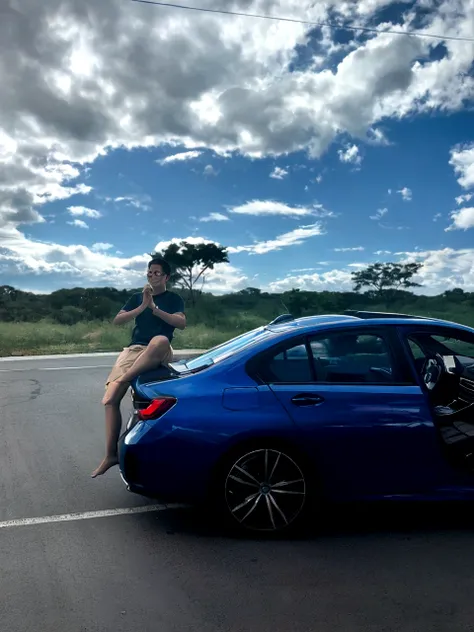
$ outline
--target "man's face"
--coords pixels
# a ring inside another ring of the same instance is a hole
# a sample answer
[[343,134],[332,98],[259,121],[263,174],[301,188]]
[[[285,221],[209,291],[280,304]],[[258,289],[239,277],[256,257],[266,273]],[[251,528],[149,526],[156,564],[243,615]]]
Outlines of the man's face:
[[163,271],[161,265],[157,264],[152,264],[148,270],[147,275],[148,281],[154,290],[163,288],[166,284],[168,278]]

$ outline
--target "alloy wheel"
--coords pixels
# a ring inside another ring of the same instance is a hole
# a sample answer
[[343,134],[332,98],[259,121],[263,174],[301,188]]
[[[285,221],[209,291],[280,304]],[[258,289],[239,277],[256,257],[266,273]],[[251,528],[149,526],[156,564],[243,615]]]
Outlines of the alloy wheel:
[[297,518],[303,509],[307,495],[305,478],[302,469],[289,455],[279,450],[262,448],[247,453],[234,462],[227,476],[225,484],[225,497],[228,509],[232,517],[245,529],[257,531],[278,531],[289,527]]

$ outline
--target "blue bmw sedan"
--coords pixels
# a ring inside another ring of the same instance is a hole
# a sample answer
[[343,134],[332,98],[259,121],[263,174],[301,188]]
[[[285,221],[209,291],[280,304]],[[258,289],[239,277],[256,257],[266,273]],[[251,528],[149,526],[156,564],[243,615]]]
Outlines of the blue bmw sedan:
[[191,360],[177,362],[137,378],[132,385],[133,412],[120,441],[120,473],[129,490],[148,497],[191,503],[210,501],[231,522],[245,530],[278,532],[301,523],[308,509],[319,502],[395,499],[441,501],[474,498],[474,329],[450,322],[407,315],[367,312],[297,318],[285,314],[268,325],[243,334]]

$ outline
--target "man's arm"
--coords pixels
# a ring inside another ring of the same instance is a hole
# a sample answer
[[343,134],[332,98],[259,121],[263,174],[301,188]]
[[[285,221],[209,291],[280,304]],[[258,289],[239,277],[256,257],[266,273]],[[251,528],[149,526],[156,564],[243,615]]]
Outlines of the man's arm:
[[152,311],[155,316],[161,319],[166,323],[180,330],[184,330],[186,327],[186,317],[184,311],[184,302],[182,298],[178,296],[175,296],[174,306],[171,309],[172,313],[167,312],[160,309],[152,302],[151,305]]
[[151,309],[153,310],[153,314],[161,319],[166,323],[178,329],[183,330],[186,328],[186,315],[182,312],[178,312],[171,314],[162,310],[155,306]]
[[133,296],[124,307],[119,312],[113,320],[113,324],[117,325],[121,325],[131,321],[139,315],[146,309],[151,306],[151,294],[144,291],[143,296],[142,302],[137,307],[133,307],[138,301],[136,296]]
[[147,308],[143,304],[138,307],[130,311],[121,310],[116,316],[113,321],[113,324],[117,325],[121,325],[131,321],[143,312]]

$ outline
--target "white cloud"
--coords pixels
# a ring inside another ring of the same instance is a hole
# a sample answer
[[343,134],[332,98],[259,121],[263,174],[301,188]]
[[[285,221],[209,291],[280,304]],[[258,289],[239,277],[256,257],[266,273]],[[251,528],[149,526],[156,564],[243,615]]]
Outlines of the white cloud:
[[323,234],[322,226],[318,223],[306,226],[302,226],[294,230],[279,236],[274,239],[253,243],[255,244],[232,247],[228,249],[229,253],[234,254],[245,252],[256,255],[259,254],[266,254],[273,251],[277,251],[290,246],[300,245],[309,238]]
[[209,164],[205,166],[204,171],[204,175],[209,176],[216,176],[217,174],[217,172],[212,165]]
[[378,256],[382,255],[386,255],[391,254],[391,251],[385,250],[378,250],[373,253]]
[[[314,159],[320,157],[336,138],[351,136],[360,143],[375,132],[380,122],[439,111],[447,113],[463,109],[473,91],[472,43],[445,40],[445,55],[430,62],[430,52],[437,43],[427,38],[408,38],[384,33],[354,42],[345,48],[332,41],[332,31],[325,30],[319,57],[327,59],[336,50],[340,58],[336,66],[305,67],[292,71],[296,48],[307,44],[311,26],[293,23],[273,23],[245,18],[223,20],[221,16],[160,10],[147,6],[109,0],[82,5],[74,0],[23,0],[21,12],[11,9],[3,12],[0,57],[6,69],[2,74],[2,99],[0,103],[0,227],[2,243],[24,225],[43,221],[41,211],[45,203],[90,193],[91,188],[80,181],[94,161],[119,148],[129,150],[165,146],[194,151],[203,147],[225,154],[235,151],[247,156],[279,156],[306,149]],[[375,0],[316,3],[309,0],[274,0],[271,11],[311,20],[337,19],[372,22],[378,8],[387,4],[386,0]],[[457,0],[455,12],[451,0],[442,0],[424,17],[419,29],[470,37],[474,13],[471,0]],[[468,146],[454,151],[452,158],[462,186],[467,187],[472,180]],[[234,7],[257,12],[266,3],[259,0],[235,0]],[[78,245],[78,269],[97,275]],[[64,253],[58,244],[55,251],[75,270],[73,251]],[[409,29],[412,14],[409,10],[401,19],[400,29]],[[202,0],[202,6],[212,7],[210,0]]]
[[412,199],[412,191],[408,187],[404,187],[396,192],[400,193],[404,201],[411,201]]
[[[473,91],[474,79],[469,73],[472,62],[472,45],[468,42],[445,41],[446,56],[430,61],[430,51],[437,44],[427,38],[408,38],[382,33],[344,47],[331,40],[332,30],[324,31],[322,58],[337,50],[342,59],[335,68],[309,66],[292,72],[296,46],[305,46],[311,26],[293,23],[271,23],[240,18],[224,21],[220,15],[178,13],[106,0],[88,5],[86,14],[74,0],[23,1],[23,12],[9,11],[4,17],[8,26],[2,34],[0,58],[8,60],[8,72],[2,76],[2,92],[12,97],[2,101],[0,147],[2,188],[19,188],[40,203],[90,190],[81,183],[66,187],[66,183],[81,177],[94,160],[119,147],[129,149],[167,144],[194,152],[202,146],[223,154],[236,151],[249,156],[277,156],[304,149],[319,158],[340,133],[361,139],[373,135],[379,121],[442,109],[447,112],[461,109]],[[308,0],[275,0],[272,10],[311,20],[373,18],[380,2],[315,3]],[[423,19],[422,30],[438,30],[449,35],[471,36],[473,13],[471,0],[459,0],[453,12],[450,0],[442,0]],[[261,8],[257,0],[236,0],[235,6],[251,11]],[[401,29],[410,27],[411,12],[402,17]],[[35,209],[28,221],[40,219]],[[35,45],[23,33],[32,34]]]
[[339,292],[350,291],[354,288],[350,271],[334,269],[323,273],[318,273],[294,275],[289,275],[285,278],[270,282],[268,286],[269,292],[282,292],[297,288],[309,291],[321,291],[326,290]]
[[467,207],[451,212],[450,216],[454,222],[450,226],[445,229],[446,231],[459,230],[467,230],[474,227],[474,207]]
[[272,172],[269,177],[275,179],[283,180],[288,174],[288,170],[276,166]]
[[339,214],[327,209],[321,204],[318,203],[313,205],[313,208],[312,215],[319,218],[333,218],[338,216]]
[[89,228],[88,224],[84,221],[79,219],[76,219],[70,222],[67,222],[69,225],[84,229],[88,229]]
[[418,293],[434,295],[456,287],[461,287],[466,291],[474,291],[474,249],[459,249],[446,248],[438,250],[432,250],[397,253],[403,262],[417,261],[424,264],[417,277],[418,282],[422,283],[422,287],[415,291]]
[[370,128],[368,131],[368,142],[373,145],[383,146],[387,146],[391,144],[385,135],[383,131],[378,128]]
[[216,212],[212,212],[207,216],[200,218],[199,221],[204,222],[208,222],[215,221],[220,222],[225,221],[229,221],[229,218],[225,215],[221,213]]
[[433,217],[433,221],[436,222],[442,217],[442,213],[436,213]]
[[[424,265],[415,279],[423,286],[412,290],[417,294],[435,295],[456,287],[461,287],[467,291],[474,291],[474,249],[446,249],[392,253],[402,262],[418,261]],[[351,277],[350,268],[356,268],[366,264],[352,264],[344,269],[335,269],[321,273],[295,275],[291,274],[282,279],[275,280],[268,284],[270,291],[279,292],[295,288],[316,291],[326,290],[335,291],[350,291],[353,287]]]
[[318,175],[315,179],[315,182],[319,184],[321,183],[323,179],[322,175]]
[[345,150],[339,150],[338,153],[340,161],[343,162],[353,164],[357,166],[361,164],[362,160],[362,156],[360,155],[358,146],[354,144],[353,145],[347,146]]
[[337,252],[347,252],[364,251],[365,249],[364,247],[360,246],[356,247],[350,247],[334,248],[334,251]]
[[[2,248],[0,252],[0,275],[7,271],[11,275],[15,275],[19,282],[23,277],[31,280],[31,275],[44,276],[50,284],[54,284],[58,287],[76,286],[79,281],[83,284],[83,279],[87,279],[87,285],[91,287],[110,284],[110,270],[113,270],[115,287],[137,287],[144,282],[147,263],[150,259],[149,255],[144,253],[129,257],[117,256],[103,251],[110,250],[111,244],[97,242],[91,249],[81,245],[63,246],[33,241],[26,238],[18,231],[2,232]],[[235,291],[245,286],[247,277],[240,268],[230,264],[219,264],[206,277],[205,290],[217,293]],[[175,244],[183,240],[193,243],[217,243],[203,238],[190,236],[182,239],[172,239]],[[171,241],[157,243],[155,250],[165,249]]]
[[179,244],[182,242],[186,242],[193,245],[204,244],[209,244],[214,243],[220,246],[219,242],[212,240],[199,236],[187,236],[189,237],[177,238],[173,238],[169,240],[160,241],[155,245],[154,252],[159,252],[163,251],[167,249],[169,245],[174,244]]
[[[203,290],[219,294],[237,291],[243,287],[248,279],[247,275],[239,268],[229,263],[215,265],[214,269],[207,272]],[[200,236],[190,236],[179,238],[158,242],[153,250],[156,252],[163,252],[171,243],[179,244],[183,241],[194,245],[203,244],[209,244],[213,243],[220,246],[220,243]]]
[[372,220],[379,220],[383,217],[388,213],[388,209],[386,208],[381,208],[380,210],[379,208],[375,214],[368,217]]
[[113,244],[108,243],[104,242],[97,242],[92,245],[92,250],[96,252],[103,252],[109,250],[114,247]]
[[238,267],[226,263],[224,264],[217,264],[214,269],[206,273],[206,278],[203,290],[217,294],[235,292],[245,287],[249,277]]
[[[150,205],[152,201],[150,196],[146,194],[142,194],[140,195],[134,195],[120,196],[113,199],[114,202],[118,204],[124,204],[127,206],[133,207],[140,210],[147,211],[151,210],[151,205]],[[112,201],[109,197],[106,201]]]
[[8,273],[15,281],[16,287],[23,285],[22,279],[31,280],[32,275],[44,278],[49,287],[58,287],[76,286],[79,282],[90,287],[109,285],[111,280],[109,270],[113,270],[115,287],[136,287],[142,283],[146,273],[146,264],[150,257],[145,254],[129,257],[118,257],[102,251],[90,249],[83,245],[75,244],[66,246],[30,240],[15,228],[1,231],[2,250],[0,248],[0,271],[2,275]]
[[451,156],[449,163],[454,169],[457,176],[459,176],[457,180],[461,187],[468,189],[474,186],[474,143],[471,143],[463,145],[457,146],[451,150],[450,154]]
[[474,194],[463,194],[465,195],[461,195],[455,198],[456,203],[459,205],[463,204],[470,201],[474,196]]
[[275,216],[298,217],[313,215],[315,212],[313,208],[305,207],[292,207],[284,203],[270,200],[253,200],[242,205],[229,208],[229,212],[237,214],[259,216]]
[[68,209],[69,214],[75,217],[84,216],[93,219],[99,219],[103,215],[97,210],[82,206],[69,206]]
[[405,230],[409,230],[409,227],[404,225],[390,225],[382,223],[378,223],[380,227],[386,230],[396,230],[400,231]]
[[170,164],[170,163],[187,161],[195,159],[199,157],[203,152],[194,150],[192,151],[180,152],[176,154],[170,155],[156,162],[162,165]]

